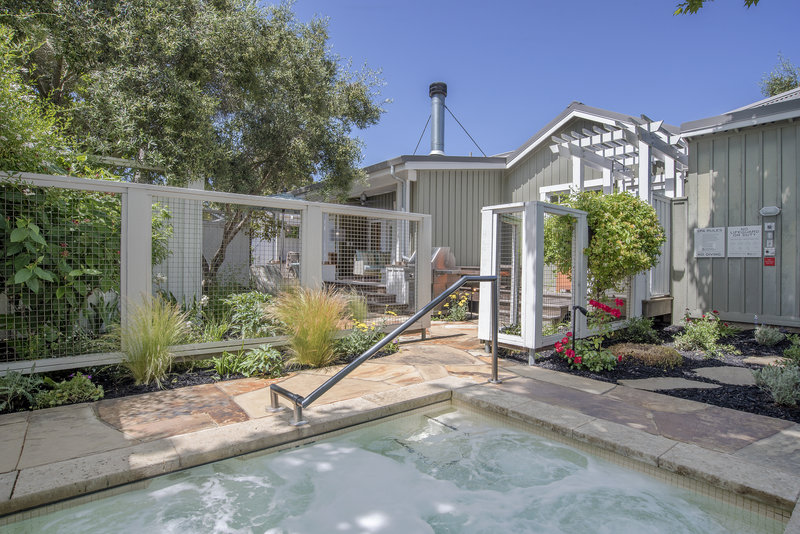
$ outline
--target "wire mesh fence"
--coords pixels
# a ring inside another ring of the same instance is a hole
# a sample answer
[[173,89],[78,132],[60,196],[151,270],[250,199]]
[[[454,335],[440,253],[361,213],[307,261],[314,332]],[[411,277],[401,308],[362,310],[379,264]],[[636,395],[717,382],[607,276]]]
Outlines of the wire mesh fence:
[[[546,336],[565,333],[570,330],[571,308],[573,301],[573,289],[572,278],[575,267],[575,251],[572,245],[575,241],[574,236],[576,222],[574,217],[545,212],[544,217],[545,232],[550,228],[555,229],[554,234],[558,236],[558,229],[562,228],[569,233],[569,240],[562,240],[544,239],[544,257],[546,262],[543,269],[542,308],[542,335]],[[558,258],[559,262],[547,262],[551,258]]]
[[511,335],[521,335],[522,293],[522,234],[523,212],[504,213],[499,216],[498,250],[499,274],[499,308],[498,312],[500,332]]
[[120,293],[121,195],[110,192],[88,192],[36,186],[19,181],[0,183],[0,302],[0,362],[98,352],[119,350]]
[[[45,358],[120,352],[120,330],[132,300],[156,294],[179,306],[191,320],[191,332],[184,343],[238,342],[280,335],[280,325],[265,312],[276,295],[297,286],[330,286],[348,295],[348,314],[340,326],[350,328],[356,321],[382,325],[396,324],[412,314],[420,301],[417,253],[423,216],[356,207],[352,208],[306,202],[115,182],[24,174],[25,181],[6,177],[0,180],[0,254],[0,362],[23,362]],[[429,251],[421,254],[423,264],[429,264]]]

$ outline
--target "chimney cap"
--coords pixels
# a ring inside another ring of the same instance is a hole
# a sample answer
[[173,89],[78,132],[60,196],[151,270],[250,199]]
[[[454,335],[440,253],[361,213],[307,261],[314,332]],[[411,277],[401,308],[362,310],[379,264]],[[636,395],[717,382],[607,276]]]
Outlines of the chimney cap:
[[447,95],[447,84],[443,82],[435,82],[430,84],[429,89],[429,96],[432,97],[436,94],[441,94],[446,97]]

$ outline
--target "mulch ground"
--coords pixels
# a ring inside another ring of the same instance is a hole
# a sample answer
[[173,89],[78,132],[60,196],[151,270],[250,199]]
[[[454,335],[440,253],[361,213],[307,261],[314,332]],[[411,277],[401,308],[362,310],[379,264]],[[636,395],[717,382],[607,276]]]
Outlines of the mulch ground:
[[[800,423],[800,407],[782,406],[774,403],[771,395],[756,386],[739,386],[724,384],[695,375],[692,371],[700,367],[731,366],[742,367],[757,371],[761,366],[743,362],[749,356],[781,356],[790,343],[785,340],[773,347],[766,347],[758,344],[753,337],[753,330],[746,330],[720,342],[732,346],[741,354],[725,353],[719,358],[710,358],[700,352],[679,351],[683,356],[683,365],[669,370],[645,365],[625,358],[613,371],[594,372],[571,369],[566,359],[552,350],[540,352],[534,365],[544,368],[607,382],[616,383],[620,380],[665,377],[675,377],[716,384],[721,387],[713,389],[685,389],[661,390],[659,393],[723,407]],[[673,336],[681,330],[677,327],[667,327],[659,332],[663,344],[673,347]],[[527,363],[527,353],[503,350],[501,354],[506,358]]]

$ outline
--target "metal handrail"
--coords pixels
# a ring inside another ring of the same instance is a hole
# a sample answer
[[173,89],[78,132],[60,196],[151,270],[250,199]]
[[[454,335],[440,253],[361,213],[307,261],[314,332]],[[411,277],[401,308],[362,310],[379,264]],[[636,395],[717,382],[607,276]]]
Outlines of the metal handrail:
[[278,397],[283,397],[293,403],[294,419],[293,425],[297,426],[307,423],[303,418],[302,409],[306,408],[362,363],[374,355],[417,321],[466,283],[471,282],[492,282],[492,320],[491,324],[492,338],[492,374],[491,383],[500,383],[498,376],[498,361],[497,342],[498,320],[498,277],[494,275],[488,276],[464,276],[407,320],[305,397],[294,393],[276,384],[270,384],[270,411],[277,411],[281,410]]

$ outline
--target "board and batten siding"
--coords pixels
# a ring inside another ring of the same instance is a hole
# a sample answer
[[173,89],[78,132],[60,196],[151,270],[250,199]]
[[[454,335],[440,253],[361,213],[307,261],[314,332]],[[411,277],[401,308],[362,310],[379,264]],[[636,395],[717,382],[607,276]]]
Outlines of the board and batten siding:
[[432,215],[432,247],[447,246],[455,256],[456,263],[461,266],[480,266],[481,208],[503,203],[502,190],[503,170],[423,170],[417,172],[417,180],[413,182],[411,204],[413,212]]
[[[759,323],[800,326],[800,236],[798,232],[798,193],[800,189],[800,124],[782,122],[774,125],[750,128],[737,132],[714,134],[690,140],[688,180],[686,184],[686,198],[673,200],[673,270],[674,322],[678,322],[687,308],[694,315],[718,309],[723,319],[752,323],[757,315]],[[763,228],[764,222],[775,222],[775,266],[763,266],[763,258],[694,258],[694,228],[759,225]],[[762,217],[758,211],[765,206],[778,206],[782,210],[778,216]]]
[[[505,202],[540,201],[539,187],[573,183],[572,162],[570,158],[561,157],[550,150],[551,140],[549,139],[540,146],[511,169],[507,171],[504,183],[504,192]],[[576,118],[557,131],[556,135],[571,132],[582,134],[582,129],[590,129],[600,123]],[[602,172],[588,167],[585,170],[585,180],[602,179]]]

